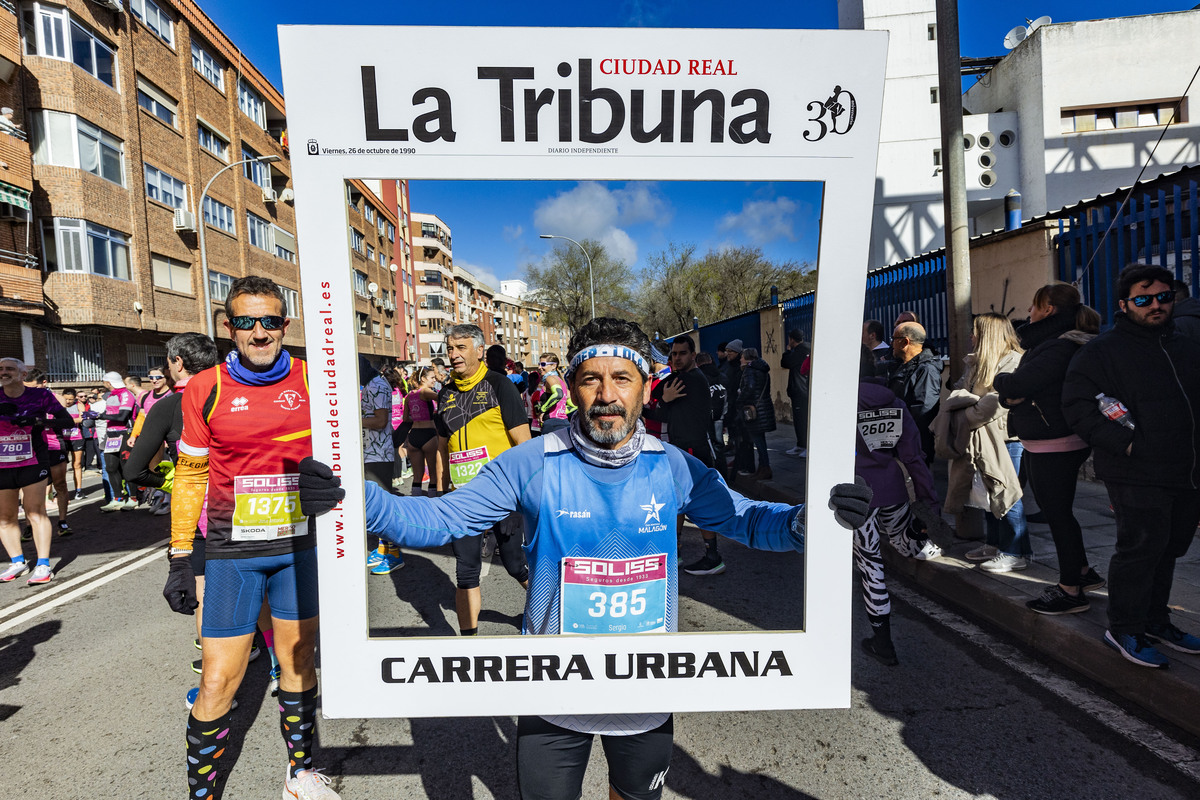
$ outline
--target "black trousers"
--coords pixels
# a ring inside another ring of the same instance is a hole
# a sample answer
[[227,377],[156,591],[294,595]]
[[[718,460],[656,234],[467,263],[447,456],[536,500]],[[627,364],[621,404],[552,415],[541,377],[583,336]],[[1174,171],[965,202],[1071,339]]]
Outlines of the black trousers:
[[1107,489],[1116,516],[1117,530],[1116,550],[1109,567],[1109,628],[1114,635],[1122,634],[1139,635],[1144,633],[1148,624],[1162,624],[1169,620],[1168,606],[1176,560],[1186,553],[1200,521],[1200,490],[1141,486],[1108,482]]
[[807,448],[808,430],[808,420],[809,406],[808,395],[801,396],[803,397],[792,398],[791,403],[797,446],[803,448]]
[[1038,453],[1025,449],[1023,465],[1027,467],[1030,486],[1049,524],[1059,563],[1060,583],[1065,586],[1079,586],[1082,573],[1088,565],[1081,529],[1074,515],[1073,508],[1080,468],[1091,452],[1090,448],[1066,452]]

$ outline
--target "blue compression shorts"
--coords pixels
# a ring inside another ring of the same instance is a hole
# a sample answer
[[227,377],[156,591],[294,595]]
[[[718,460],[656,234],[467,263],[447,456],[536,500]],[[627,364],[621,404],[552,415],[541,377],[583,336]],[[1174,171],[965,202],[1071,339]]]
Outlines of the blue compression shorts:
[[309,619],[318,615],[317,557],[315,548],[274,556],[220,559],[208,559],[206,563],[201,636],[219,638],[240,636],[254,632],[264,597],[268,598],[272,617],[288,620]]

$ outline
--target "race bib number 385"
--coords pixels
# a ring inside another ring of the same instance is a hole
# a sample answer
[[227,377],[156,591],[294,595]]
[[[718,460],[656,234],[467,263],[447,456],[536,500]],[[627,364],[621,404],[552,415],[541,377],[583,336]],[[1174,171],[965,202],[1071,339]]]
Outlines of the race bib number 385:
[[608,559],[569,557],[562,560],[561,597],[561,632],[566,633],[593,634],[617,634],[659,632],[665,631],[667,558],[664,553],[629,559]]
[[302,536],[307,533],[307,518],[301,513],[298,490],[299,474],[239,476],[234,479],[234,492],[235,506],[232,521],[232,540],[237,541],[255,541]]

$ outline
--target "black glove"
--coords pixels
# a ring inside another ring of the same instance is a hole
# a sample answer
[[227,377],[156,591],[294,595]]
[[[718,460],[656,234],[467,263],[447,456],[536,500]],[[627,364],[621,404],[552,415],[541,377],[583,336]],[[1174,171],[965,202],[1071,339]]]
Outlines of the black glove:
[[852,530],[860,528],[867,521],[870,511],[870,502],[873,496],[873,492],[862,477],[856,475],[855,484],[843,483],[835,485],[831,491],[829,506],[835,513],[835,517],[842,526]]
[[21,427],[42,427],[45,422],[45,418],[40,416],[32,415],[22,415],[11,418],[11,423],[16,426]]
[[345,498],[345,490],[341,488],[341,479],[335,476],[329,466],[310,457],[306,457],[299,463],[299,493],[302,513],[306,516],[316,516],[331,510]]
[[170,558],[168,579],[164,588],[163,594],[172,610],[179,614],[194,615],[195,611],[199,604],[196,592],[196,580],[190,557],[179,556]]

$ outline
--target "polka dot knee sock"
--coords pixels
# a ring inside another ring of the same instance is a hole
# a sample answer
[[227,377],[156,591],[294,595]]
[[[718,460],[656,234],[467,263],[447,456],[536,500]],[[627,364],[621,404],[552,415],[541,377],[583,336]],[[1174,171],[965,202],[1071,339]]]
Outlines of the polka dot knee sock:
[[317,688],[315,687],[303,692],[288,692],[281,689],[278,694],[281,731],[288,748],[289,760],[289,774],[294,777],[297,772],[312,769],[312,755],[311,751],[315,727]]
[[190,800],[213,800],[220,797],[223,786],[218,786],[221,782],[218,769],[218,760],[226,750],[229,740],[231,714],[227,713],[223,717],[208,722],[197,720],[194,716],[189,714],[186,732],[187,750],[187,770],[189,796]]

